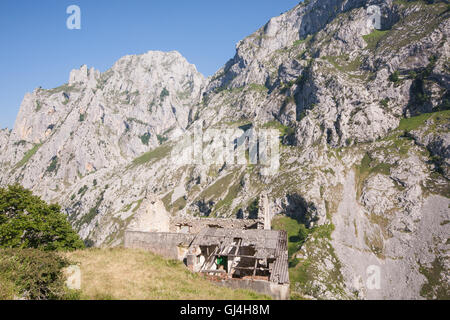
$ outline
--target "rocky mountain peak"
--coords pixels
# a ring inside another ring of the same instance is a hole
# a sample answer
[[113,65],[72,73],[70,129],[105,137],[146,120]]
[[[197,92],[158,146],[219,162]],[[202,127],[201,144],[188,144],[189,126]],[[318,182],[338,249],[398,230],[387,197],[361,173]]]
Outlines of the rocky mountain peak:
[[69,78],[69,83],[68,81],[69,86],[78,85],[86,85],[91,87],[95,87],[95,85],[100,76],[100,72],[99,71],[94,69],[93,66],[90,70],[86,65],[82,65],[79,70],[71,70]]
[[[124,230],[143,218],[146,226],[155,223],[144,218],[148,212],[163,212],[165,216],[178,215],[243,218],[256,215],[260,194],[267,194],[274,227],[284,226],[305,231],[289,238],[303,240],[290,243],[290,260],[293,293],[314,298],[434,298],[448,292],[448,264],[444,258],[448,251],[450,146],[449,127],[450,13],[447,1],[359,0],[310,0],[273,19],[237,45],[236,55],[212,77],[206,79],[177,52],[151,52],[122,57],[108,70],[102,73],[84,66],[71,72],[68,84],[50,90],[38,89],[25,95],[13,131],[0,130],[0,185],[20,183],[49,201],[60,202],[73,225],[89,244],[113,246],[122,243]],[[261,164],[236,165],[226,162],[211,166],[201,163],[177,165],[172,160],[172,151],[180,138],[190,138],[196,124],[202,124],[204,129],[229,128],[277,129],[280,133],[280,169],[272,176],[261,175]],[[374,291],[366,286],[367,269],[381,267],[383,288]],[[377,4],[381,13],[381,29],[367,23],[371,18],[367,8]],[[155,201],[145,198],[150,193]]]

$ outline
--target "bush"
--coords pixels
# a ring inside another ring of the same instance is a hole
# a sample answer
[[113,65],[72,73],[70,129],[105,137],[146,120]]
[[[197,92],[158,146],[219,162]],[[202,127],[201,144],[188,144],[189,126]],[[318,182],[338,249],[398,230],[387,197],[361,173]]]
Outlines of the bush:
[[143,144],[148,146],[149,145],[150,135],[149,133],[145,133],[144,135],[140,136],[141,141]]
[[6,189],[0,188],[0,248],[33,248],[45,250],[67,250],[83,248],[84,244],[78,235],[73,230],[66,217],[61,211],[60,205],[55,204],[49,205],[38,197],[32,195],[31,191],[25,189],[18,185],[10,186]]
[[259,206],[259,197],[251,202],[247,208],[248,213],[249,215],[249,219],[256,219],[258,218]]
[[390,81],[396,83],[400,80],[399,77],[399,73],[400,72],[396,71],[390,75],[389,78]]
[[0,299],[13,299],[16,297],[27,299],[39,300],[52,299],[63,299],[68,291],[65,288],[64,282],[65,278],[62,269],[69,265],[68,261],[53,252],[46,252],[34,249],[0,249]]
[[169,91],[165,88],[163,88],[162,92],[161,90],[160,99],[162,101],[164,101],[165,97],[169,96],[170,95]]

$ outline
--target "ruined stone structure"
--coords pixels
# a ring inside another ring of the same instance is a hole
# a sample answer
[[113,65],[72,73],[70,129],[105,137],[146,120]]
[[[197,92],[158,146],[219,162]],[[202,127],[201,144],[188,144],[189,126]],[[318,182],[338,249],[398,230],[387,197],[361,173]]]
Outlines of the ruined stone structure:
[[218,284],[234,288],[250,289],[271,296],[276,299],[287,299],[289,295],[289,285],[287,239],[287,232],[264,229],[265,224],[259,220],[221,219],[205,218],[171,217],[167,232],[155,231],[151,229],[143,230],[142,226],[125,231],[125,248],[138,248],[150,251],[170,259],[176,259],[184,262],[190,270],[201,273]]
[[171,217],[170,221],[169,232],[184,233],[191,233],[196,234],[200,232],[204,229],[209,227],[212,228],[243,229],[264,229],[264,222],[260,220],[250,219],[229,219],[210,218],[188,217]]

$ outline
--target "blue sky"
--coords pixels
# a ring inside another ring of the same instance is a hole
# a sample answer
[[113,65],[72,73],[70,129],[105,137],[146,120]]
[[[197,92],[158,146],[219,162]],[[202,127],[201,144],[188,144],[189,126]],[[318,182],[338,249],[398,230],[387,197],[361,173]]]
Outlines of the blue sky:
[[[0,128],[12,128],[21,102],[25,93],[33,91],[36,87],[53,88],[67,82],[71,70],[86,64],[103,72],[112,66],[115,61],[126,54],[141,54],[150,50],[179,51],[191,63],[195,64],[200,72],[207,76],[212,74],[234,56],[236,43],[262,26],[271,18],[294,7],[300,1],[290,0],[228,0],[224,1],[210,0],[175,1],[165,0],[67,0],[0,0],[0,39],[2,46],[0,53]],[[68,30],[65,22],[69,16],[65,9],[72,4],[80,6],[81,12],[81,30]]]

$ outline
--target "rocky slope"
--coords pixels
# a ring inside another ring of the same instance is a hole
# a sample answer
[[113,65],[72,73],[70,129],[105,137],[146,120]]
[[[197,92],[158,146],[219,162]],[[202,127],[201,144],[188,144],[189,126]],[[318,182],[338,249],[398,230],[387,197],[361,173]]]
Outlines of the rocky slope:
[[[178,53],[150,52],[144,55],[123,57],[105,74],[86,67],[71,72],[68,84],[50,90],[38,89],[25,96],[13,130],[0,130],[0,184],[21,183],[46,199],[62,203],[72,223],[87,242],[96,245],[116,245],[121,243],[124,230],[140,212],[152,206],[152,197],[159,197],[171,214],[231,217],[252,216],[260,194],[268,194],[272,213],[306,226],[309,231],[305,242],[292,239],[294,251],[290,252],[292,295],[337,299],[382,298],[449,298],[449,144],[450,138],[449,87],[450,49],[448,39],[450,31],[449,7],[446,1],[346,1],[310,0],[271,20],[255,33],[238,43],[235,57],[212,77],[207,80]],[[179,140],[190,136],[199,123],[205,128],[272,128],[281,131],[280,167],[276,175],[262,175],[262,165],[236,165],[226,162],[210,166],[203,164],[175,164],[171,153]],[[369,5],[380,6],[382,30],[374,30],[367,11]],[[374,267],[378,268],[381,279],[379,289],[368,285]]]

